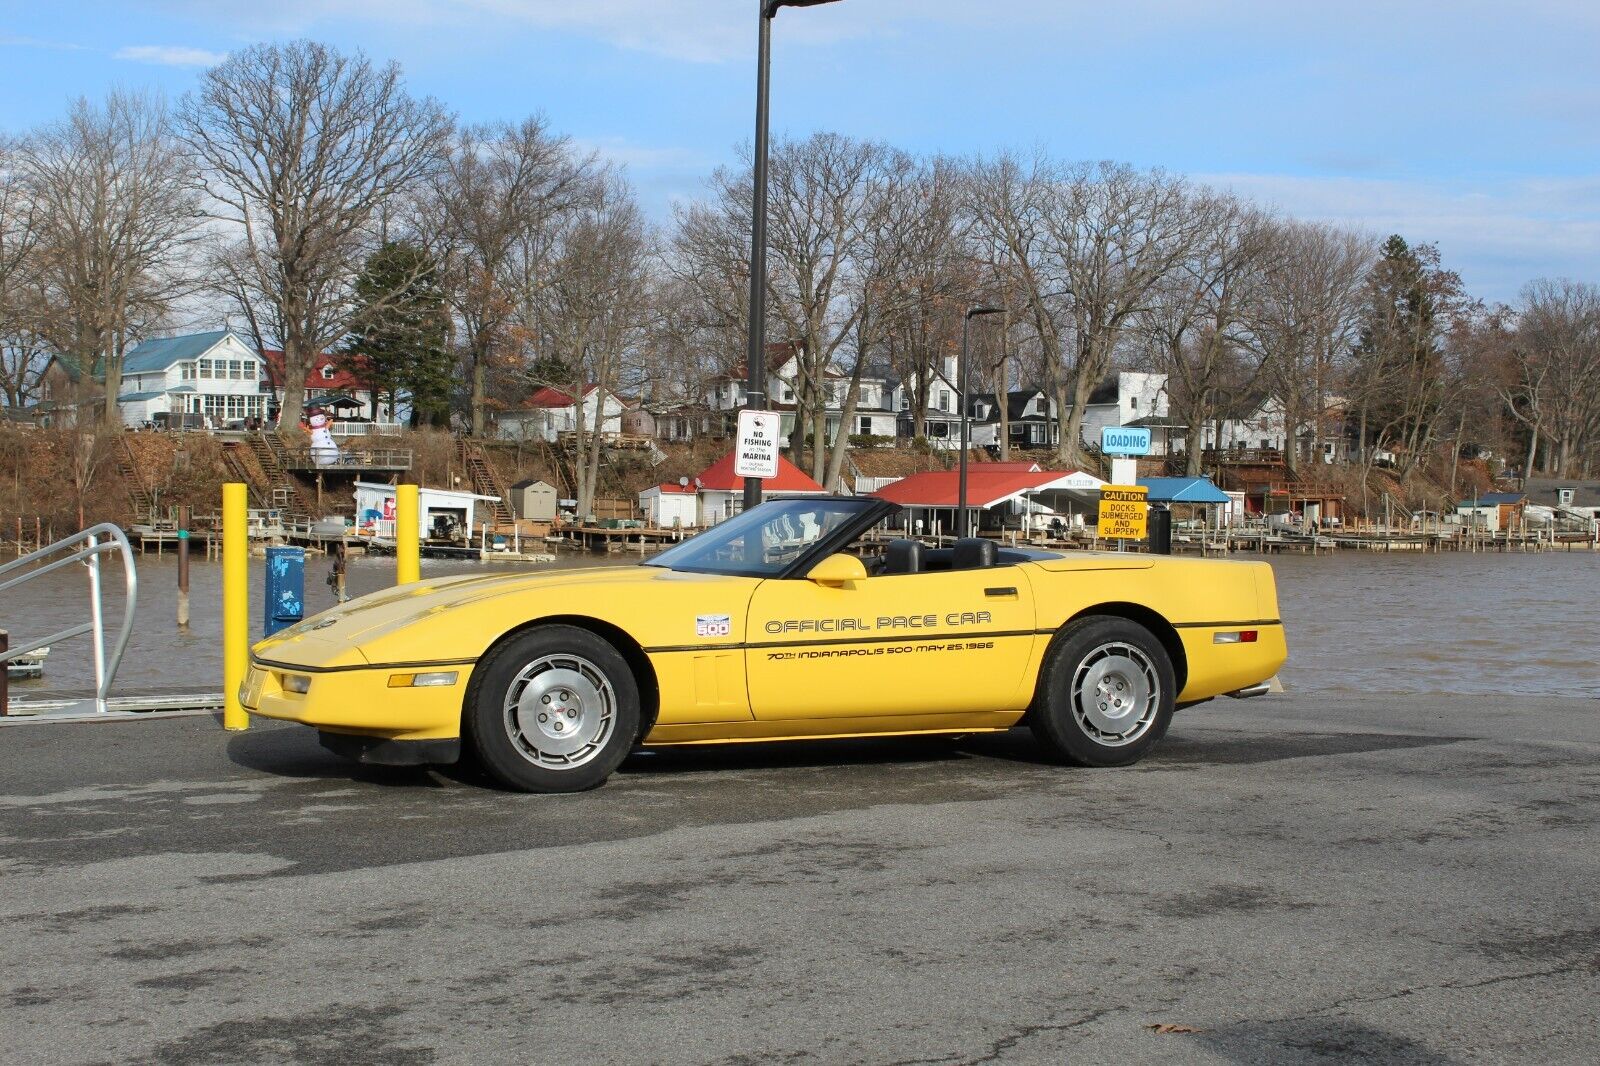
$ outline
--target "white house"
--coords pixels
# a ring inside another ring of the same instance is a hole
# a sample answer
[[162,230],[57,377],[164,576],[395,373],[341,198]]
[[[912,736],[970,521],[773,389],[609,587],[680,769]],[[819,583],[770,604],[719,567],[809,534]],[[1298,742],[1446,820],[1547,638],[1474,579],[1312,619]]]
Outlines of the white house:
[[[576,431],[578,423],[579,403],[570,393],[547,385],[536,391],[528,400],[523,408],[502,412],[497,419],[498,435],[504,439],[556,441],[562,433]],[[618,397],[594,384],[584,386],[582,403],[583,421],[586,431],[607,434],[620,434],[625,405]]]
[[[766,406],[782,414],[780,435],[786,438],[793,432],[801,378],[798,348],[794,343],[781,342],[768,345],[767,389]],[[897,431],[893,405],[894,387],[884,375],[864,373],[856,388],[856,407],[846,434],[893,437]],[[705,392],[704,405],[711,412],[733,412],[744,405],[746,397],[744,368],[736,368],[732,373],[713,378]],[[850,376],[829,368],[824,375],[824,402],[827,438],[831,443],[840,428],[851,385]]]
[[893,402],[898,418],[897,425],[898,435],[909,438],[923,437],[934,447],[959,448],[960,426],[960,391],[958,387],[958,360],[953,355],[943,358],[940,371],[933,374],[928,384],[926,408],[921,426],[912,424],[912,400],[918,394],[919,380],[916,374],[898,384],[893,391]]
[[1092,391],[1088,399],[1080,426],[1081,442],[1099,446],[1102,428],[1108,426],[1127,426],[1141,419],[1153,417],[1164,418],[1170,413],[1166,373],[1121,371],[1109,376]]
[[650,525],[662,528],[691,528],[696,525],[698,508],[697,489],[692,484],[684,486],[669,481],[647,487],[638,494],[641,511]]
[[153,420],[158,413],[204,414],[220,425],[225,420],[267,416],[268,394],[262,390],[266,374],[263,358],[229,330],[145,340],[126,355],[118,401],[124,424],[133,429]]

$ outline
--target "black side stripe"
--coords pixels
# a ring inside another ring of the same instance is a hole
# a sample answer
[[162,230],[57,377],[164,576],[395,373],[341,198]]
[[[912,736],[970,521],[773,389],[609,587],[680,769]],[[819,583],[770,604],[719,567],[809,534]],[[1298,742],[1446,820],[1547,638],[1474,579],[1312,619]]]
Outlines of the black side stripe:
[[648,654],[695,651],[760,650],[826,646],[892,643],[942,642],[954,639],[971,640],[1026,636],[1054,632],[1054,630],[1018,630],[1014,631],[962,632],[950,632],[934,635],[907,635],[855,638],[817,639],[813,640],[681,645],[650,647],[643,649]]
[[[954,639],[969,640],[1041,635],[1054,635],[1059,630],[1051,628],[1029,630],[995,631],[977,633],[957,632],[918,636],[908,635],[856,638],[823,638],[799,641],[704,643],[647,647],[642,649],[648,654],[750,650],[759,650],[884,643],[907,643],[945,641]],[[1174,628],[1220,628],[1281,625],[1280,619],[1240,620],[1173,623]]]
[[1236,620],[1171,623],[1174,628],[1222,628],[1281,625],[1281,619],[1274,618],[1272,619]]

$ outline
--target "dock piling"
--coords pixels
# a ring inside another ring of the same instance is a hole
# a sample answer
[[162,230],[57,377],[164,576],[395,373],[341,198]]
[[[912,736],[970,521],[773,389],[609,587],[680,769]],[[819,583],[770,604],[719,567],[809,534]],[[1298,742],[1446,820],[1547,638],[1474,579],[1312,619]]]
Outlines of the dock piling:
[[420,531],[419,486],[415,484],[400,484],[396,488],[395,528],[396,548],[396,584],[405,584],[420,581]]
[[178,530],[177,566],[178,574],[177,624],[180,631],[187,631],[189,627],[190,613],[189,597],[190,577],[189,567],[190,559],[190,550],[189,531],[185,528]]
[[223,486],[222,514],[223,524],[222,550],[223,578],[223,666],[224,727],[232,732],[249,728],[249,718],[240,701],[240,690],[247,671],[249,651],[248,574],[249,551],[247,527],[247,486],[242,483],[228,483]]

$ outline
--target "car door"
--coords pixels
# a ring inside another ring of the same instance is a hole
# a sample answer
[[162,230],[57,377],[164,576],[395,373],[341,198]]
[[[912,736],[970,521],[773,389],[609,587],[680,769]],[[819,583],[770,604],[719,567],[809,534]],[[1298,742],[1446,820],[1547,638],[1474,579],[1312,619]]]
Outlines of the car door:
[[1021,709],[1032,695],[1032,678],[1023,679],[1035,638],[1035,607],[1026,574],[1015,565],[980,569],[876,576],[832,588],[800,577],[762,581],[752,598],[747,619],[747,673],[752,711],[758,720],[776,720],[934,714]]

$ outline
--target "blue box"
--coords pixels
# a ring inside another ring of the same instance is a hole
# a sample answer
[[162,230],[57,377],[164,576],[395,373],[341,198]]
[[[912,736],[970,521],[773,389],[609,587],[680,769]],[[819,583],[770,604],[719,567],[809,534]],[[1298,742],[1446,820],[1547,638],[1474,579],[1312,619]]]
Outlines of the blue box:
[[304,549],[300,547],[269,547],[266,551],[267,564],[264,603],[263,635],[271,635],[303,619],[305,598],[305,560]]

